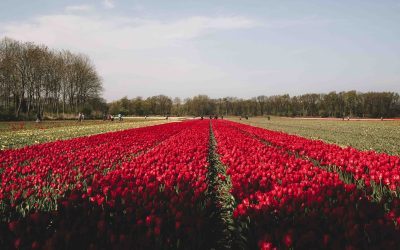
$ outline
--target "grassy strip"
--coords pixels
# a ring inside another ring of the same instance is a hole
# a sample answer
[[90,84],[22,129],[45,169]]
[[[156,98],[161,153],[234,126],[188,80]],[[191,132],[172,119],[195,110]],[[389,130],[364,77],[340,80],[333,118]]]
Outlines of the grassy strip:
[[146,126],[162,124],[168,122],[164,120],[155,120],[151,121],[140,120],[138,121],[116,122],[107,122],[109,121],[94,123],[85,123],[87,122],[68,124],[66,126],[62,126],[36,129],[26,129],[11,131],[0,131],[0,150],[19,148],[26,146],[59,140],[65,140],[83,136],[86,136],[104,133],[142,127]]
[[269,120],[266,118],[256,117],[248,120],[234,118],[230,118],[230,120],[258,127],[297,135],[312,139],[318,139],[344,147],[349,146],[362,150],[373,150],[379,152],[387,153],[393,155],[400,155],[400,148],[397,143],[400,139],[400,121],[360,121],[322,120],[308,120],[287,118],[273,117]]
[[235,200],[233,196],[230,192],[232,185],[230,177],[226,172],[226,167],[220,161],[219,155],[216,152],[217,143],[214,136],[211,121],[210,124],[210,146],[208,159],[209,163],[209,169],[207,178],[209,183],[209,196],[212,203],[210,216],[212,224],[210,233],[212,242],[213,242],[211,248],[216,249],[246,249],[246,238],[245,236],[247,228],[247,223],[239,223],[234,221],[233,216],[233,212],[236,206]]

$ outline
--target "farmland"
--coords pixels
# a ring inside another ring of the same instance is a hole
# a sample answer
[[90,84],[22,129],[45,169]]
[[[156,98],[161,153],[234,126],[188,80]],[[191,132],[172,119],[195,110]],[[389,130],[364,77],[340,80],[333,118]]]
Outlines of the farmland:
[[300,119],[273,117],[269,120],[264,117],[255,117],[248,120],[231,117],[231,120],[241,122],[250,125],[302,136],[312,139],[319,139],[329,143],[333,143],[342,146],[350,146],[362,150],[371,150],[396,155],[400,155],[400,120],[392,120],[386,121],[374,120],[360,121],[352,120],[348,121],[323,119]]
[[78,137],[114,131],[118,131],[133,128],[150,125],[160,124],[165,122],[164,120],[154,119],[132,119],[130,120],[126,119],[122,122],[116,121],[115,122],[94,120],[89,120],[82,122],[77,122],[76,120],[70,121],[45,121],[40,123],[32,122],[4,122],[0,123],[0,150],[14,148],[18,148],[29,145],[36,144],[58,140],[63,140]]
[[35,145],[29,147],[0,151],[0,214],[0,248],[5,249],[70,249],[74,248],[95,249],[263,249],[396,249],[400,242],[400,157],[372,151],[364,152],[351,147],[345,148],[320,141],[225,120],[194,120],[154,125]]

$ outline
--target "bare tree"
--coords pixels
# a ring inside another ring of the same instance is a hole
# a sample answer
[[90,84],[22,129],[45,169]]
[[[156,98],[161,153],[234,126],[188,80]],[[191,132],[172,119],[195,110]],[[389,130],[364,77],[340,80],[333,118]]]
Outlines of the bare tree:
[[10,113],[11,109],[17,119],[21,113],[28,117],[32,114],[37,114],[41,116],[46,112],[58,115],[60,107],[64,115],[67,112],[77,112],[82,109],[90,103],[93,104],[92,99],[101,100],[102,84],[94,66],[88,57],[82,54],[74,54],[68,51],[59,52],[50,50],[47,46],[30,43],[22,43],[5,37],[0,43],[0,85],[1,89],[0,100],[0,109],[1,113]]

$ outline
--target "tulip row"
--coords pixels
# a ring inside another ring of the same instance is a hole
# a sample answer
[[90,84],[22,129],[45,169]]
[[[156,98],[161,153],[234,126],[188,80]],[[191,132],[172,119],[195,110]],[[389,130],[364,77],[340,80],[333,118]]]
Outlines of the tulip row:
[[0,152],[0,161],[2,165],[0,171],[0,203],[4,220],[5,213],[15,209],[24,214],[33,209],[49,211],[56,209],[58,199],[68,190],[81,190],[86,188],[90,179],[99,177],[122,163],[154,146],[186,128],[188,124],[172,123],[158,126],[154,126],[73,139],[66,141],[61,141],[23,148],[16,150],[8,150]]
[[275,147],[283,149],[305,159],[308,159],[316,165],[324,168],[328,170],[337,172],[346,183],[351,183],[356,184],[358,188],[368,194],[368,198],[385,205],[387,215],[398,223],[400,222],[400,188],[399,183],[400,161],[400,157],[379,153],[372,151],[359,151],[351,147],[343,148],[333,144],[329,144],[316,140],[311,140],[297,136],[283,133],[235,123],[230,123],[230,125]]
[[[209,140],[209,122],[203,121],[195,124],[178,135],[169,139],[157,147],[125,164],[120,168],[109,173],[104,178],[96,180],[92,184],[93,189],[87,193],[90,198],[100,204],[104,198],[107,206],[120,211],[120,203],[124,204],[123,211],[131,209],[136,221],[130,225],[131,232],[135,232],[136,237],[142,232],[146,232],[145,241],[141,243],[147,248],[151,246],[156,246],[164,248],[179,248],[183,246],[188,247],[188,244],[199,245],[206,244],[205,238],[207,218],[207,207],[211,204],[206,198],[208,165],[207,160]],[[122,212],[120,217],[126,216]]]
[[328,144],[321,141],[311,140],[297,136],[258,128],[235,123],[231,123],[231,125],[264,141],[272,145],[286,150],[306,159],[309,159],[317,165],[340,174],[341,179],[349,183],[353,183],[367,194],[374,200],[383,204],[384,202],[388,214],[393,220],[398,221],[400,216],[400,157],[379,153],[372,151],[359,151],[351,147],[343,148],[333,144]]
[[346,184],[341,181],[338,174],[334,172],[329,172],[316,166],[311,162],[288,153],[286,149],[269,146],[235,128],[236,124],[224,121],[213,121],[213,127],[222,163],[228,167],[227,172],[231,177],[232,183],[232,192],[238,204],[234,212],[234,216],[238,221],[250,219],[248,238],[250,247],[258,247],[262,249],[284,248],[307,249],[334,249],[375,248],[393,249],[400,243],[398,238],[399,230],[380,204],[371,202],[367,196],[352,184]]
[[[161,125],[93,136],[0,152],[0,209],[3,220],[0,224],[0,248],[33,248],[58,249],[62,248],[152,249],[197,249],[224,248],[243,243],[239,238],[246,237],[248,248],[271,249],[275,248],[316,249],[371,248],[392,249],[400,244],[400,217],[395,209],[388,215],[381,203],[371,201],[371,197],[354,185],[344,183],[338,173],[321,168],[308,159],[318,159],[318,153],[305,146],[307,141],[293,141],[298,146],[286,145],[293,139],[287,139],[283,134],[226,121],[212,120],[212,131],[209,121],[202,120]],[[399,199],[394,199],[391,205],[396,209],[400,208]],[[308,150],[299,150],[300,144]]]
[[319,140],[311,140],[299,136],[286,134],[281,132],[271,131],[246,125],[235,123],[230,123],[231,125],[256,136],[274,145],[308,158],[316,160],[323,166],[332,166],[336,167],[342,172],[351,174],[356,181],[362,181],[366,187],[373,187],[377,191],[383,187],[390,191],[393,196],[398,197],[400,193],[400,157],[372,151],[360,151],[350,147],[342,148],[337,145],[325,143]]
[[[57,210],[49,212],[32,212],[22,219],[16,217],[7,222],[7,226],[1,225],[0,246],[7,248],[46,248],[51,249],[68,248],[91,248],[140,249],[161,248],[165,249],[202,248],[207,246],[208,224],[210,201],[207,197],[207,159],[209,143],[209,122],[204,121],[162,125],[150,128],[148,132],[162,138],[170,137],[139,155],[110,168],[108,172],[94,170],[84,181],[85,188],[78,188],[77,184],[57,200]],[[86,164],[86,169],[98,168],[108,163],[104,161],[88,166],[94,159],[87,159],[81,164]],[[143,133],[140,140],[146,140],[147,133]],[[135,142],[128,145],[133,150]],[[125,144],[129,136],[123,139]],[[102,157],[98,154],[97,159]]]

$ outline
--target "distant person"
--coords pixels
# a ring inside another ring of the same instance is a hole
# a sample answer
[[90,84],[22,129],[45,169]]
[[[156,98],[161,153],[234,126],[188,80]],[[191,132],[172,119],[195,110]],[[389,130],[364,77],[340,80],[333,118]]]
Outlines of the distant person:
[[383,117],[381,117],[380,120],[383,121]]
[[212,119],[212,116],[210,114],[209,119]]
[[167,115],[165,119],[168,120],[169,118]]
[[221,119],[223,119],[224,118],[222,114]]
[[110,115],[110,119],[113,123],[114,119],[113,115]]
[[105,112],[103,115],[103,121],[106,121],[107,120],[107,116]]
[[119,121],[120,121],[124,120],[122,118],[122,116],[119,112],[118,117]]
[[39,118],[39,114],[37,112],[36,116],[36,120],[34,121],[39,122],[40,121]]
[[80,112],[78,115],[78,122],[81,122],[82,118],[82,114]]
[[41,118],[40,113],[37,113],[36,118],[36,122],[39,123],[41,122]]
[[82,122],[85,118],[85,116],[82,112]]
[[270,120],[270,116],[267,117],[268,121]]
[[145,115],[145,119],[147,119],[147,115]]
[[201,120],[205,119],[203,118],[205,117],[201,116]]
[[247,116],[245,116],[245,119],[248,120],[250,118]]

